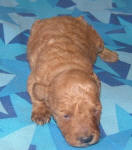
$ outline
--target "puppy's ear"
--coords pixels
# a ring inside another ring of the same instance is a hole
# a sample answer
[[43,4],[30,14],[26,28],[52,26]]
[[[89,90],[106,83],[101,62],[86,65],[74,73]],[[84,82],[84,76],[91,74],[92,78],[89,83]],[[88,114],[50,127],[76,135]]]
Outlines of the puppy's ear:
[[35,83],[33,86],[33,94],[36,99],[42,101],[43,100],[47,100],[48,96],[48,92],[47,94],[48,91],[46,86],[42,84],[38,83]]

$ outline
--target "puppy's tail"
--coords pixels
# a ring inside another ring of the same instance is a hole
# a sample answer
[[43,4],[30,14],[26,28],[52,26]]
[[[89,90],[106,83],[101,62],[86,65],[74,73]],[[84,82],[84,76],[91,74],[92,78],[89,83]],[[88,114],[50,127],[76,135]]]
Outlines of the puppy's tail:
[[107,62],[116,62],[119,58],[118,59],[118,54],[117,53],[110,50],[106,48],[104,48],[103,51],[102,51],[99,53],[98,54],[102,60],[106,61]]

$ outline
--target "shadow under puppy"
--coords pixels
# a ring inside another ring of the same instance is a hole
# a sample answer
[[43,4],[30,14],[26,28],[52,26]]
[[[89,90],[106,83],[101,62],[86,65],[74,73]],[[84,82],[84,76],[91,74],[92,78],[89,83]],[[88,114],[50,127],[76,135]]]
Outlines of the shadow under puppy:
[[105,61],[111,62],[115,62],[118,58],[116,53],[104,48],[104,44],[102,40],[95,30],[89,25],[85,21],[82,17],[75,18],[68,16],[63,16],[59,17],[54,17],[50,19],[39,20],[34,23],[31,30],[31,34],[28,43],[28,49],[27,54],[31,69],[31,73],[28,80],[28,91],[32,101],[33,106],[32,111],[32,120],[39,124],[44,124],[49,122],[51,114],[53,116],[57,123],[67,142],[73,146],[80,147],[90,145],[96,143],[99,139],[100,134],[99,129],[100,116],[101,112],[100,93],[100,82],[97,76],[93,71],[93,65],[98,55]]

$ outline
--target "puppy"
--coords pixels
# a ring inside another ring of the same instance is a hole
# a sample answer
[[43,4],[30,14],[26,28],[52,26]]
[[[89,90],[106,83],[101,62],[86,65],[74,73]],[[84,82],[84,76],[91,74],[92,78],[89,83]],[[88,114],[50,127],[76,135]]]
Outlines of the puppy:
[[32,120],[41,125],[46,123],[50,121],[50,116],[53,116],[57,123],[59,127],[67,142],[73,146],[81,147],[90,145],[96,143],[99,139],[100,134],[99,129],[100,116],[101,112],[100,93],[100,82],[97,76],[93,71],[93,65],[98,55],[105,61],[111,62],[115,62],[118,58],[116,53],[104,48],[104,44],[102,40],[95,30],[89,25],[85,21],[82,17],[75,18],[68,16],[62,16],[60,17],[56,17],[49,19],[39,20],[34,23],[31,30],[31,34],[28,43],[28,49],[27,54],[31,69],[31,73],[28,80],[28,91],[32,101],[33,106],[32,111]]

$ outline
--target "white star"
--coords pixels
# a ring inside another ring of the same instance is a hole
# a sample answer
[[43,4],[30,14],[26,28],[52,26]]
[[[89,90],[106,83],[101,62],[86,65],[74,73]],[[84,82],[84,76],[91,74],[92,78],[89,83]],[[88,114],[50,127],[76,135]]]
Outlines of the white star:
[[0,0],[0,6],[9,7],[14,7],[18,5],[18,3],[14,0]]
[[15,13],[13,13],[9,14],[9,15],[16,24],[19,25],[20,30],[23,31],[31,28],[32,25],[35,20],[35,17],[24,17]]
[[109,9],[112,9],[112,0],[106,0],[108,1],[104,0],[82,0],[84,1],[80,0],[72,0],[75,4],[76,2],[76,7],[80,10],[85,12],[89,12],[93,14],[96,18],[105,23],[109,23],[110,18],[111,14],[111,10]]
[[1,149],[10,150],[27,150],[29,147],[33,137],[34,131],[35,133],[36,125],[32,124],[32,125],[27,126],[16,131],[11,133],[8,135],[0,139],[0,141]]
[[[118,86],[112,87],[104,83],[102,83],[101,86],[102,90],[101,91],[101,101],[103,109],[102,113],[101,122],[102,125],[107,135],[113,134],[119,131],[118,126],[116,115],[116,111],[115,108],[116,104],[117,104],[126,110],[128,113],[132,113],[132,107],[131,109],[132,103],[132,87],[131,87],[127,85]],[[124,92],[125,90],[125,94]]]
[[0,73],[0,87],[2,87],[6,85],[15,78],[15,75],[11,74]]
[[1,102],[0,103],[0,112],[5,113],[3,114],[8,114],[4,107],[3,106]]
[[129,68],[129,72],[127,78],[128,80],[132,80],[132,53],[122,52],[118,52],[119,58],[120,60],[127,63],[131,65],[130,70]]
[[16,24],[14,24],[7,22],[1,20],[0,22],[3,23],[4,37],[6,45],[7,44],[14,38],[19,34],[24,31],[30,29],[32,25],[35,20],[35,17],[24,17],[19,15],[15,13],[10,13],[9,15]]

